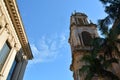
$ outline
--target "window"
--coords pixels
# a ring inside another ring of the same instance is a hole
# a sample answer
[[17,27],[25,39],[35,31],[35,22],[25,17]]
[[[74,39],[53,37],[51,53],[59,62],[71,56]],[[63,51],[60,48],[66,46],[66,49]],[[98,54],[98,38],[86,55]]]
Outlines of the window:
[[88,21],[84,18],[83,20],[85,25],[89,24],[88,23]]
[[83,20],[80,18],[78,18],[78,24],[83,25],[84,25]]
[[10,51],[10,47],[7,42],[3,45],[3,46],[1,50],[0,51],[0,71],[1,71],[4,64],[6,60],[6,58],[7,58]]
[[83,33],[82,31],[82,37],[84,45],[85,46],[90,46],[92,38],[89,32],[84,31]]

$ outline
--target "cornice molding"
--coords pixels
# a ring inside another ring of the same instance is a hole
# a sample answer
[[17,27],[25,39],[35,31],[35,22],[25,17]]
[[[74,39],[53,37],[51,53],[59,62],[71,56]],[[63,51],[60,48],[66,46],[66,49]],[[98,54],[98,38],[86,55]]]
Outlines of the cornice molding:
[[21,16],[20,18],[20,14],[16,3],[16,0],[4,0],[6,6],[8,10],[8,12],[12,21],[12,25],[13,24],[19,39],[22,46],[24,52],[28,59],[32,59],[33,57],[31,49],[26,35],[22,21]]

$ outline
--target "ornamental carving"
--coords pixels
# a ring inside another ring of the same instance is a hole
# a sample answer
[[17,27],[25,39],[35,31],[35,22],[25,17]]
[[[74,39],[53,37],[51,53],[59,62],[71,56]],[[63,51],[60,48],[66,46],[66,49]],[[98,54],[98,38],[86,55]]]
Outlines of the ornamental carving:
[[0,28],[4,27],[6,24],[5,18],[1,9],[1,6],[0,9]]

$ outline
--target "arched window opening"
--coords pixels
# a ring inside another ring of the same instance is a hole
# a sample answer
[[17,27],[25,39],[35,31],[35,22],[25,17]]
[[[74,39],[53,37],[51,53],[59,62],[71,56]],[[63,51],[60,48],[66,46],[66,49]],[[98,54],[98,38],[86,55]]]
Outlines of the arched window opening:
[[78,18],[78,24],[80,25],[84,25],[84,23],[82,19],[80,18]]
[[84,31],[83,33],[82,31],[82,37],[84,45],[85,46],[90,46],[91,44],[92,37],[91,36],[89,32]]

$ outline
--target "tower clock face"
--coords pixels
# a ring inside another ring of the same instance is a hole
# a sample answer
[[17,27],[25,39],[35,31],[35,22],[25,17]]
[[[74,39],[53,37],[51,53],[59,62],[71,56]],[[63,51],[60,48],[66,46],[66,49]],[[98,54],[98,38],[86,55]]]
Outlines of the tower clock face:
[[82,32],[82,37],[84,45],[85,46],[90,46],[91,44],[91,42],[92,38],[90,33],[85,31]]

